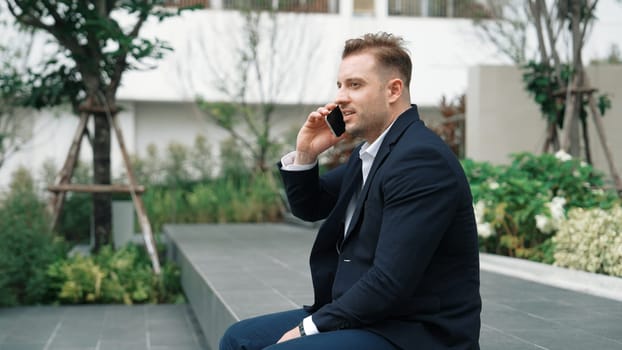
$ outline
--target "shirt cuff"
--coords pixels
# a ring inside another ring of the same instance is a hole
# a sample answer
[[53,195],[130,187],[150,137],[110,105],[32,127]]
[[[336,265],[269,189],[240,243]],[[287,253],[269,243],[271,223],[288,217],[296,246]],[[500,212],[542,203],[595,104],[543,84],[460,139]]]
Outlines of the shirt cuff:
[[303,171],[312,169],[317,163],[317,161],[311,164],[294,164],[296,153],[296,151],[292,151],[281,158],[282,170],[289,171]]
[[318,334],[320,333],[313,321],[311,315],[303,319],[303,324],[304,330],[306,335],[311,335]]

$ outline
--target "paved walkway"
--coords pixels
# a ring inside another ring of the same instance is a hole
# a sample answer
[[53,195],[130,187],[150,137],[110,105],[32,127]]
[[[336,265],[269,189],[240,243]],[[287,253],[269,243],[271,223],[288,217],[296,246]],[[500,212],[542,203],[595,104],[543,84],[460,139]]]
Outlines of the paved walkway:
[[135,306],[113,305],[89,306],[64,306],[58,307],[50,306],[7,308],[0,308],[0,350],[195,350],[206,349],[205,342],[197,326],[192,312],[187,304],[178,305],[147,305]]
[[[183,260],[186,267],[193,267],[194,272],[182,272],[182,280],[188,296],[195,299],[192,310],[186,305],[24,307],[0,309],[0,350],[192,350],[213,349],[222,328],[239,318],[296,307],[311,300],[310,279],[307,263],[310,246],[315,230],[287,225],[185,225],[166,227],[175,242],[177,258]],[[622,350],[622,302],[490,272],[481,271],[481,291],[483,299],[482,325],[480,345],[482,350],[526,350],[530,349],[571,350]],[[223,308],[212,311],[217,299]],[[201,331],[196,321],[203,322]]]
[[[182,268],[182,279],[196,295],[188,295],[199,320],[205,320],[203,327],[208,342],[214,347],[226,326],[235,320],[260,314],[293,308],[312,301],[310,278],[307,261],[315,229],[284,225],[176,225],[165,228],[176,244],[180,260],[184,261]],[[622,302],[524,280],[482,270],[481,277],[481,293],[483,298],[482,325],[480,342],[482,350],[525,350],[532,349],[587,350],[622,350]]]

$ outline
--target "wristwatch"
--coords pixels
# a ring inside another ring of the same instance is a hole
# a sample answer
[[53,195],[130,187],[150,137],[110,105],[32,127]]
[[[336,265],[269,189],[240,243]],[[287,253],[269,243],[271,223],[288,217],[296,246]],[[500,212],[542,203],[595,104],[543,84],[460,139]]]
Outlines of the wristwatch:
[[306,335],[304,328],[303,323],[303,322],[301,321],[298,326],[299,332],[301,337],[307,336]]

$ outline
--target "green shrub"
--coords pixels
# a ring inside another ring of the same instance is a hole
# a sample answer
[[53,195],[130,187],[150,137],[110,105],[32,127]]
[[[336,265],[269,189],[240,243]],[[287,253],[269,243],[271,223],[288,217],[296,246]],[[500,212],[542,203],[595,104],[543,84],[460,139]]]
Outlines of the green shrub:
[[569,211],[567,220],[563,222],[553,239],[555,246],[555,265],[570,268],[622,277],[622,207],[617,206],[607,210],[598,208],[590,209],[576,208]]
[[183,301],[179,279],[180,275],[179,269],[170,262],[163,264],[161,275],[157,276],[152,272],[150,260],[144,248],[134,245],[128,245],[115,251],[109,246],[103,247],[95,257],[85,257],[78,255],[58,261],[50,266],[47,273],[52,282],[51,289],[61,303],[73,304],[90,303],[122,303],[126,304],[141,303],[167,303]]
[[56,231],[61,232],[67,242],[76,243],[90,243],[90,233],[92,209],[92,195],[87,193],[67,193]]
[[476,162],[468,159],[463,161],[463,166],[470,182],[475,204],[480,238],[480,246],[483,251],[552,263],[554,246],[550,238],[564,218],[566,209],[577,207],[589,208],[594,207],[609,208],[619,201],[614,191],[603,190],[603,175],[590,166],[576,159],[572,159],[563,153],[536,155],[528,153],[512,154],[512,163],[507,166],[495,166],[485,162]]
[[48,265],[62,257],[65,251],[63,242],[51,232],[49,219],[43,202],[38,198],[34,188],[32,178],[27,170],[20,169],[13,176],[10,191],[0,203],[0,258],[0,306],[6,306],[41,303],[49,301],[47,290],[48,281],[45,272]]
[[[67,192],[66,197],[57,227],[57,231],[62,234],[65,240],[72,243],[90,243],[90,233],[92,209],[92,194],[88,193]],[[82,162],[78,162],[73,172],[71,183],[84,184],[92,183],[92,169],[90,164]]]
[[280,182],[274,180],[275,174],[268,172],[253,172],[247,158],[231,138],[221,144],[220,169],[218,177],[214,177],[215,172],[210,150],[204,137],[198,136],[192,148],[173,142],[167,146],[163,159],[159,157],[156,146],[150,145],[145,159],[133,158],[136,175],[148,188],[142,198],[154,232],[160,232],[165,223],[215,223],[238,222],[265,222],[281,220],[283,207],[280,193]]
[[279,194],[279,189],[273,174],[267,173],[243,178],[221,178],[196,184],[186,191],[178,190],[164,187],[152,188],[144,194],[144,202],[154,231],[159,233],[164,223],[216,223],[239,222],[272,222],[280,220],[282,211],[282,203]]

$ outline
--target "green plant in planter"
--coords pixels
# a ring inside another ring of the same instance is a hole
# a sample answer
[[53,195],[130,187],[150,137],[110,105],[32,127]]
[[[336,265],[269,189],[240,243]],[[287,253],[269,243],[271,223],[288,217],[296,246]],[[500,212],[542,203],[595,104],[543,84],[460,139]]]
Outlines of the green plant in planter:
[[614,192],[604,190],[603,175],[587,164],[560,152],[555,155],[548,154],[538,155],[527,153],[514,154],[510,165],[505,166],[467,160],[463,161],[463,166],[471,185],[476,211],[480,236],[480,246],[483,251],[553,263],[554,244],[551,238],[563,219],[568,208],[580,207],[589,208],[594,207],[609,208],[619,200]]
[[47,285],[48,281],[45,271],[47,266],[64,255],[66,248],[62,240],[51,232],[49,219],[45,209],[45,205],[36,194],[32,177],[27,169],[20,169],[13,174],[10,190],[5,196],[0,195],[0,251],[0,306],[10,306],[43,303],[49,301]]
[[50,266],[48,270],[48,276],[52,279],[51,289],[56,292],[61,303],[122,303],[126,304],[141,303],[169,303],[183,300],[179,278],[179,269],[171,263],[164,264],[161,275],[157,276],[152,273],[149,259],[143,248],[136,245],[128,245],[115,251],[109,246],[103,247],[95,257],[85,257],[78,255],[58,261]]
[[575,208],[569,211],[567,220],[562,223],[553,240],[555,244],[555,265],[565,267],[622,277],[622,207],[616,206],[606,210],[598,208],[587,209]]

